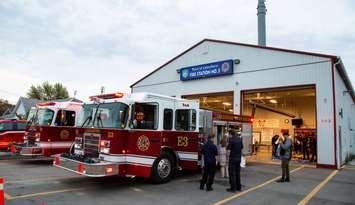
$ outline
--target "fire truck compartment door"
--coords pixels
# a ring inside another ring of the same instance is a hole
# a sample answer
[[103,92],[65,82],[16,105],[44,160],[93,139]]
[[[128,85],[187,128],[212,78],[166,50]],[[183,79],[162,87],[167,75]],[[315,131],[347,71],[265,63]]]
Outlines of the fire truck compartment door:
[[247,123],[243,123],[242,126],[242,134],[241,134],[243,142],[243,151],[242,149],[243,155],[251,155],[252,153],[252,131],[251,124]]

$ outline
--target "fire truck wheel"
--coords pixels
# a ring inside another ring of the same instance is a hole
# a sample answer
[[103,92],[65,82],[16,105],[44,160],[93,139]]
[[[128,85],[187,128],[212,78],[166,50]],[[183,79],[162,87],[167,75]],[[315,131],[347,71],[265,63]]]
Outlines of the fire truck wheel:
[[156,158],[153,164],[151,177],[153,182],[156,183],[161,184],[170,181],[173,176],[175,168],[173,157],[169,154],[165,152],[162,152],[160,156]]

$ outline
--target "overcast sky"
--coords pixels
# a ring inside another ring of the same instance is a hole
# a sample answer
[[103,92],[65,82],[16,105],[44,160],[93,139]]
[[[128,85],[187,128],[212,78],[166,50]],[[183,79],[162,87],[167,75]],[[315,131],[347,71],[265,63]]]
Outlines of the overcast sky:
[[[77,97],[87,102],[88,96],[99,92],[101,85],[105,87],[107,92],[117,91],[130,92],[129,86],[144,76],[202,39],[208,38],[253,44],[257,44],[257,0],[218,0],[214,1],[204,0],[144,0],[140,1],[130,0],[58,0],[54,1],[18,0],[0,0],[0,97],[15,103],[20,96],[24,96],[32,84],[38,85],[44,81],[59,82],[66,86],[71,96],[77,89]],[[353,85],[355,80],[355,1],[351,0],[266,0],[267,12],[266,22],[267,30],[267,45],[269,46],[331,54],[341,56]]]

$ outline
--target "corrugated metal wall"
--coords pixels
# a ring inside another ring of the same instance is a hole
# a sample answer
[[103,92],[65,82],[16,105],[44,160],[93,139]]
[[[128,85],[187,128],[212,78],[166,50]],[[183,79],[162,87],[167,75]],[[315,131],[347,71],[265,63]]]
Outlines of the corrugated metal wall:
[[353,149],[354,143],[354,132],[351,130],[355,128],[354,113],[354,103],[344,83],[336,69],[335,70],[335,83],[336,105],[336,125],[337,131],[336,129],[338,144],[337,149],[339,149],[339,155],[337,156],[338,160],[341,164],[345,163],[351,155],[355,153]]

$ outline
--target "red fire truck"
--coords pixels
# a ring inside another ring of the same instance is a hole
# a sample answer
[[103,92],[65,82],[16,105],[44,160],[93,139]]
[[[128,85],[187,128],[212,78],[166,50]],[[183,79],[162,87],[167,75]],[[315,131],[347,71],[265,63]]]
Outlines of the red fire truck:
[[23,138],[23,143],[12,144],[11,151],[20,155],[36,157],[39,156],[49,157],[59,153],[68,152],[70,147],[74,140],[76,134],[74,127],[76,124],[76,119],[83,104],[73,99],[69,99],[67,100],[62,100],[38,103],[35,108],[31,109],[28,119],[28,125],[26,129],[26,132]]
[[[177,170],[198,170],[199,161],[199,130],[206,130],[212,130],[212,111],[204,111],[200,118],[199,102],[195,100],[188,100],[148,93],[138,93],[128,94],[116,93],[90,97],[97,102],[84,105],[79,120],[82,127],[78,129],[72,153],[66,153],[56,156],[53,163],[57,167],[90,177],[101,177],[115,175],[130,177],[138,176],[150,178],[157,183],[163,183],[169,181]],[[208,127],[204,129],[203,124]]]
[[4,150],[8,149],[10,144],[15,143],[21,143],[23,140],[24,135],[27,121],[25,120],[8,119],[4,120],[0,120],[0,149]]

